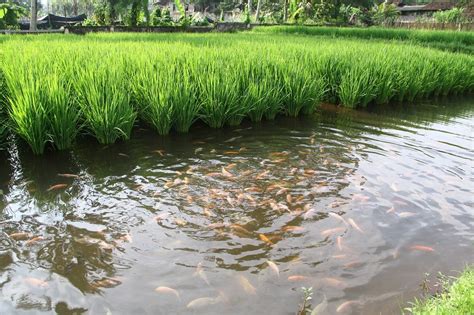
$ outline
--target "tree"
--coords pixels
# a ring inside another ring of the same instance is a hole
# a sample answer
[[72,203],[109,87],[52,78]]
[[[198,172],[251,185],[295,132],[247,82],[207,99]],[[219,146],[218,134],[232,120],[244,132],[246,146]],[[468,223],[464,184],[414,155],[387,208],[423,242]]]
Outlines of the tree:
[[31,0],[31,12],[30,27],[30,31],[36,31],[37,29],[37,0]]
[[259,20],[260,12],[261,8],[262,0],[258,0],[257,5],[257,7],[255,17],[255,21],[258,22]]

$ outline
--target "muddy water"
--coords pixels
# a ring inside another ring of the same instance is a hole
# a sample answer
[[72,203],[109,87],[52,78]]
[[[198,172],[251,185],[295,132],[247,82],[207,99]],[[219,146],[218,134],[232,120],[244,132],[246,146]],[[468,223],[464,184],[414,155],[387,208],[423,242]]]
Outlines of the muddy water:
[[327,299],[324,314],[398,314],[408,301],[421,294],[420,283],[428,284],[428,292],[438,272],[452,274],[474,261],[473,167],[473,147],[474,103],[472,99],[391,107],[355,112],[324,105],[314,116],[295,119],[280,118],[275,121],[213,131],[197,124],[190,134],[159,137],[147,129],[138,128],[130,142],[103,147],[86,138],[71,152],[47,154],[43,157],[33,157],[24,147],[12,145],[0,163],[0,222],[0,313],[123,314],[296,314],[302,301],[301,287],[313,287],[312,307]]

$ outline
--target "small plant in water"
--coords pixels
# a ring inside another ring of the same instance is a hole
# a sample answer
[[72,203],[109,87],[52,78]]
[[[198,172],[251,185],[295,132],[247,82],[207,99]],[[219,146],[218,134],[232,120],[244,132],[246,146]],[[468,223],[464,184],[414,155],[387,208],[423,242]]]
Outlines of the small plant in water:
[[301,289],[303,293],[303,303],[301,304],[297,313],[297,315],[303,315],[310,314],[311,312],[311,302],[313,293],[313,289],[312,287],[306,288],[307,287],[302,287]]

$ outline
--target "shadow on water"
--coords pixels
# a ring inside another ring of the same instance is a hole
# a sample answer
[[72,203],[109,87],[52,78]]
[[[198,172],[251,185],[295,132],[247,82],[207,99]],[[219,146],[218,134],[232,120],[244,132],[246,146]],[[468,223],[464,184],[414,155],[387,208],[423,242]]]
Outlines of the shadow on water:
[[[470,152],[473,98],[405,105],[380,106],[359,111],[324,105],[311,117],[283,118],[258,124],[247,122],[237,128],[211,129],[197,123],[190,133],[158,136],[146,127],[137,127],[130,141],[103,147],[89,138],[81,139],[73,151],[34,156],[22,145],[11,145],[8,153],[0,152],[0,198],[0,267],[1,313],[17,310],[69,313],[185,313],[190,312],[247,314],[264,310],[276,314],[293,314],[301,297],[299,287],[315,287],[315,305],[326,295],[329,302],[327,313],[333,313],[344,301],[353,300],[351,312],[399,311],[400,301],[413,296],[424,271],[459,269],[471,256],[464,249],[473,238],[474,219],[469,212],[469,172],[464,166],[474,156]],[[173,291],[153,291],[160,286],[172,287],[180,293],[176,301]],[[418,244],[428,251],[409,249]],[[268,261],[278,266],[278,275]]]

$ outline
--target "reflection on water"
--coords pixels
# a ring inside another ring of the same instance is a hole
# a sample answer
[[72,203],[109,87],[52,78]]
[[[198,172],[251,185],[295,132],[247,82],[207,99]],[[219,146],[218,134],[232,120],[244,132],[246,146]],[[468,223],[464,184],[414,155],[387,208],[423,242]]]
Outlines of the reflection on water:
[[325,105],[313,116],[296,119],[279,118],[275,121],[213,131],[198,124],[190,134],[161,137],[140,127],[130,142],[104,147],[84,138],[72,152],[52,153],[42,157],[31,156],[22,146],[12,146],[0,161],[0,220],[2,228],[0,238],[0,313],[57,312],[63,314],[225,314],[295,314],[302,299],[301,287],[313,287],[313,306],[327,298],[326,313],[398,314],[405,302],[420,293],[419,286],[425,273],[452,272],[474,261],[474,217],[472,213],[473,99],[413,106],[394,106],[364,111],[352,111]]

